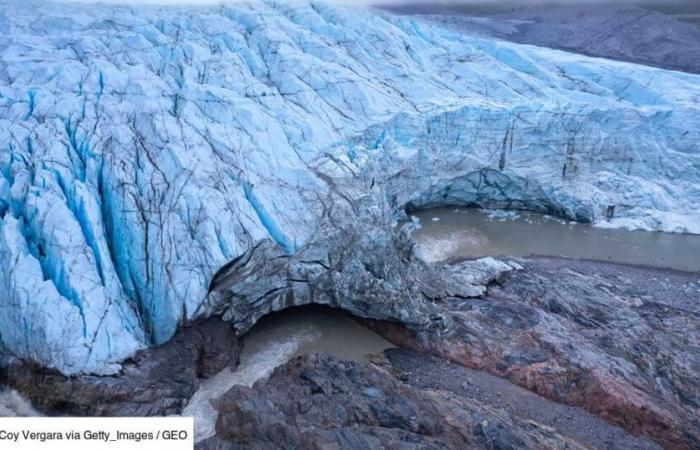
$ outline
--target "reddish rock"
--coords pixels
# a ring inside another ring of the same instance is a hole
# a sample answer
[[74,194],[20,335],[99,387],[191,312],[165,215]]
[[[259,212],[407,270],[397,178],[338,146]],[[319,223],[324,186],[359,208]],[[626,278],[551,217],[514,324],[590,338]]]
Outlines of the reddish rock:
[[481,299],[447,299],[437,305],[455,325],[447,333],[436,330],[411,331],[395,323],[367,321],[373,329],[398,346],[431,353],[470,368],[485,370],[557,402],[580,406],[637,435],[649,437],[667,448],[687,449],[700,447],[700,420],[695,412],[700,402],[700,286],[694,274],[602,263],[553,259],[536,259],[527,262],[524,270],[507,274]]

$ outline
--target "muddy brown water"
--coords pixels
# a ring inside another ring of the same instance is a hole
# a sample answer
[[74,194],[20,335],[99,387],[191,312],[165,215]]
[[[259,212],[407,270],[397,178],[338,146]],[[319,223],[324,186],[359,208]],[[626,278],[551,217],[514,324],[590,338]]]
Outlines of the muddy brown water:
[[555,256],[606,261],[696,272],[700,272],[700,235],[600,228],[594,226],[564,221],[540,214],[515,211],[495,211],[453,208],[440,208],[421,211],[411,215],[419,220],[420,227],[412,234],[418,244],[418,254],[426,261],[433,262],[501,255],[524,256]]
[[253,383],[270,375],[273,370],[295,356],[312,352],[325,352],[344,358],[362,362],[368,360],[368,355],[378,353],[392,346],[388,341],[355,321],[347,314],[339,310],[317,306],[309,306],[289,309],[268,315],[260,319],[243,338],[243,347],[239,365],[235,371],[226,369],[213,377],[202,381],[199,389],[183,412],[184,416],[193,416],[195,420],[195,441],[199,441],[215,434],[214,426],[217,414],[214,405],[217,399],[235,385],[252,386]]

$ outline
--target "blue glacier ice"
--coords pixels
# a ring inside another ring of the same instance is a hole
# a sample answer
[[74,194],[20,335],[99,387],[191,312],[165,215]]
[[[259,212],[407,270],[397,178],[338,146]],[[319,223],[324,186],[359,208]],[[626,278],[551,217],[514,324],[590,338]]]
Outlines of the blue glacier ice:
[[604,226],[700,233],[700,76],[469,36],[409,17],[396,17],[314,3],[239,2],[224,6],[114,6],[1,1],[0,18],[0,340],[9,352],[66,373],[113,373],[137,349],[167,341],[182,322],[211,313],[203,305],[216,270],[266,238],[290,254],[303,246],[320,222],[321,204],[331,190],[344,189],[337,179],[351,179],[358,191],[381,192],[395,209],[452,204],[533,209]]

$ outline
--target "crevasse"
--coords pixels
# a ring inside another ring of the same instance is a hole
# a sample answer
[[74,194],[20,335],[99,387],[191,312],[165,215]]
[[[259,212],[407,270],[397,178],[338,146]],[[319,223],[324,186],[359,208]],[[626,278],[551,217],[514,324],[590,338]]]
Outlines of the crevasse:
[[379,184],[395,208],[456,204],[535,209],[600,225],[700,233],[700,76],[466,36],[407,17],[390,17],[318,4],[266,2],[236,3],[226,7],[129,7],[1,2],[0,29],[0,339],[8,351],[67,373],[109,373],[138,348],[167,341],[181,322],[209,312],[201,308],[214,272],[264,239],[272,239],[290,253],[303,246],[319,221],[319,204],[331,189],[343,189],[333,178],[353,175],[370,189]]

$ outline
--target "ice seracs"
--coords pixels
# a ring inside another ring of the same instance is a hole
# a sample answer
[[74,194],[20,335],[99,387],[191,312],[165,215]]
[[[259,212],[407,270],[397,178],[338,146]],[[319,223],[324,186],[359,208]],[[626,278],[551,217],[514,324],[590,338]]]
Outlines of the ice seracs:
[[3,2],[0,17],[0,336],[7,351],[69,374],[84,372],[110,373],[136,349],[168,340],[183,321],[213,313],[204,305],[214,273],[264,240],[271,240],[288,256],[305,246],[323,219],[324,201],[332,197],[348,200],[344,226],[363,216],[352,208],[353,197],[371,195],[394,208],[455,204],[526,208],[597,223],[700,233],[700,77],[686,74],[467,36],[408,17],[399,18],[311,3],[239,2],[227,6],[147,7]]

